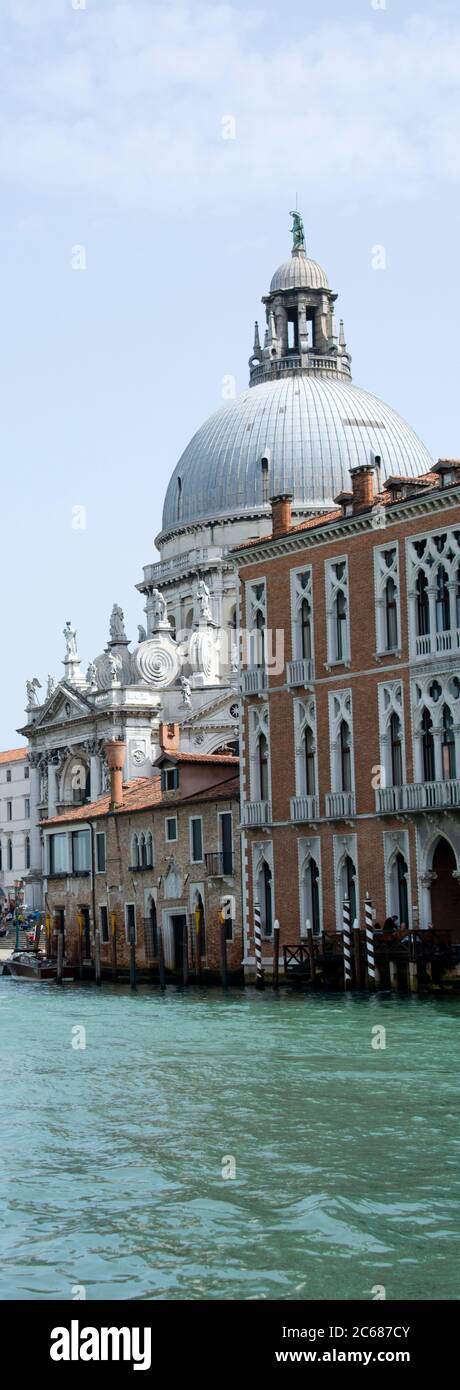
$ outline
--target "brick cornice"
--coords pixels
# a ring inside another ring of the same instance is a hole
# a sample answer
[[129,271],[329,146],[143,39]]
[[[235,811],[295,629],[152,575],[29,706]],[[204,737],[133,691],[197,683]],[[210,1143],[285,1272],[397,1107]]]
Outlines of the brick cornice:
[[416,518],[451,510],[460,505],[460,487],[458,485],[408,498],[381,509],[385,517],[385,526],[375,525],[375,518],[379,514],[376,509],[356,516],[338,517],[335,521],[326,523],[310,530],[295,531],[278,538],[266,537],[259,544],[236,549],[231,554],[234,566],[242,569],[279,556],[305,552],[305,550],[352,537],[364,532],[374,531],[376,536],[381,532],[382,538],[390,526],[399,525]]

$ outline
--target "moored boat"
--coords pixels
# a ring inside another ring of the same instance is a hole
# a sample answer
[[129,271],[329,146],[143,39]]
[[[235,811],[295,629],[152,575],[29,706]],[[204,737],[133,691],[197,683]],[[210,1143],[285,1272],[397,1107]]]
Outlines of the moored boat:
[[[57,979],[57,962],[33,951],[19,951],[13,952],[4,963],[4,973],[9,974],[15,978],[31,981],[51,981]],[[74,968],[64,964],[61,977],[65,980],[74,979]]]

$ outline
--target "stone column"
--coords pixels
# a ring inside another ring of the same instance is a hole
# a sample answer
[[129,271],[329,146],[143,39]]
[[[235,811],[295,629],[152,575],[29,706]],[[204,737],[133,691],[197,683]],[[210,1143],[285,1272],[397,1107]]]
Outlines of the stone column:
[[97,800],[101,793],[101,767],[99,754],[91,753],[90,760],[90,789],[91,801]]
[[58,764],[51,759],[48,765],[48,816],[51,817],[56,815],[58,796]]
[[35,754],[29,756],[30,773],[29,778],[30,810],[30,868],[32,872],[41,874],[41,845],[40,830],[38,822],[39,814],[38,810],[40,799],[40,779],[39,764],[41,755]]

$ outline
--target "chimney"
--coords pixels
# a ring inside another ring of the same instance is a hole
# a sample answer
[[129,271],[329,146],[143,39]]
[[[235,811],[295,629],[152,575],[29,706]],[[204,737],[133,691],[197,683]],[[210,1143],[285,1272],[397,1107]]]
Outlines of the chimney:
[[363,464],[350,469],[350,476],[352,481],[353,501],[353,512],[372,507],[374,500],[374,464]]
[[180,752],[180,727],[178,723],[160,723],[159,730],[159,735],[160,745],[163,751],[175,754]]
[[270,498],[272,511],[272,533],[273,537],[280,536],[291,530],[292,526],[292,494],[287,493]]
[[126,747],[126,743],[121,738],[108,741],[105,745],[105,754],[110,772],[110,810],[114,810],[123,804],[123,775]]

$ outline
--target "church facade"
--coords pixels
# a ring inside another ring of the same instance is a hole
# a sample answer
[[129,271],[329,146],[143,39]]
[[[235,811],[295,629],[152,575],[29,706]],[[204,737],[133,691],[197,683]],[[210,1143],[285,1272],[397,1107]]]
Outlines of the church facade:
[[[196,754],[237,753],[240,734],[239,689],[239,623],[235,547],[271,534],[270,497],[290,493],[294,525],[326,515],[338,493],[349,486],[349,468],[373,463],[382,485],[389,475],[419,476],[431,467],[430,455],[408,424],[374,396],[353,385],[343,323],[336,325],[335,296],[322,267],[307,255],[302,220],[295,213],[291,256],[277,268],[264,301],[265,326],[262,334],[257,323],[249,362],[250,388],[215,412],[196,432],[176,466],[166,493],[161,531],[156,541],[160,559],[147,563],[137,587],[145,605],[135,644],[126,636],[122,609],[114,604],[105,650],[82,670],[75,627],[67,621],[64,631],[64,673],[60,679],[49,677],[45,692],[37,676],[28,682],[25,734],[29,748],[31,829],[29,882],[37,887],[43,879],[40,821],[95,799],[107,792],[108,771],[104,750],[107,739],[119,738],[126,745],[124,779],[151,776],[161,752],[159,736],[160,723],[179,725],[182,751]],[[247,618],[257,629],[263,618],[256,594]]]

